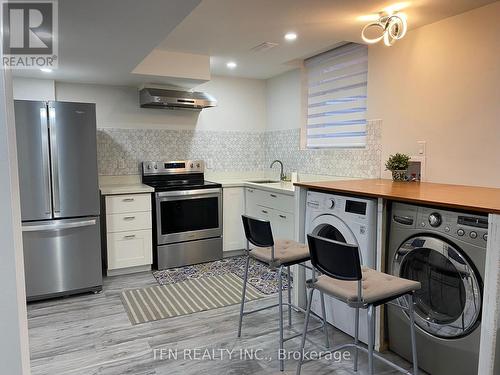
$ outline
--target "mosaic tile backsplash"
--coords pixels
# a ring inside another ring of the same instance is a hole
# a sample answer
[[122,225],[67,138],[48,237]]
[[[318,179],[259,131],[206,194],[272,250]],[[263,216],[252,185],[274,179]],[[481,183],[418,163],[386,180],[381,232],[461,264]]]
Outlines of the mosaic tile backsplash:
[[209,131],[156,129],[127,129],[109,128],[97,129],[98,166],[100,175],[127,175],[140,173],[139,163],[144,160],[169,160],[202,159],[207,162],[207,167],[213,170],[222,172],[268,170],[271,160],[278,159],[283,161],[286,171],[295,171],[312,174],[321,174],[351,177],[379,177],[381,156],[381,121],[370,121],[368,125],[367,148],[358,149],[300,150],[300,129],[259,132]]
[[264,140],[264,133],[254,132],[200,131],[184,130],[141,129],[99,129],[97,135],[98,161],[99,175],[117,175],[140,174],[139,163],[144,160],[174,160],[201,159],[206,161],[208,168],[218,171],[250,171],[263,166],[265,157]]
[[287,170],[302,173],[350,177],[375,178],[380,177],[381,154],[381,120],[368,121],[367,132],[367,147],[357,149],[320,149],[300,150],[300,129],[272,131],[266,132],[265,139],[266,158],[265,162],[266,166],[274,160],[279,159],[283,162]]

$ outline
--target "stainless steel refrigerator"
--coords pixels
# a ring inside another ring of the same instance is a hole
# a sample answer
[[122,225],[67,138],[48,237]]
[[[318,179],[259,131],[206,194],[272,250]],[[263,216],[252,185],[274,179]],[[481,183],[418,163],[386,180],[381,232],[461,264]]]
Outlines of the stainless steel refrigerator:
[[23,238],[26,288],[28,301],[88,291],[98,291],[102,289],[102,280],[99,215],[100,208],[97,172],[95,104],[64,102],[45,102],[16,100],[15,105],[15,114]]

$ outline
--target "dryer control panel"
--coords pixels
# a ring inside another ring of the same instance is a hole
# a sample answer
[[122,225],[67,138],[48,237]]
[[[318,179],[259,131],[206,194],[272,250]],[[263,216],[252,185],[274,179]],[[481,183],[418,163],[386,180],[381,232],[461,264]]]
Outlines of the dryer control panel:
[[442,233],[469,243],[484,247],[487,240],[488,224],[488,220],[487,216],[470,213],[464,213],[445,210],[438,208],[416,206],[400,203],[394,203],[391,215],[391,219],[397,225],[422,229],[424,231],[433,231],[438,233]]

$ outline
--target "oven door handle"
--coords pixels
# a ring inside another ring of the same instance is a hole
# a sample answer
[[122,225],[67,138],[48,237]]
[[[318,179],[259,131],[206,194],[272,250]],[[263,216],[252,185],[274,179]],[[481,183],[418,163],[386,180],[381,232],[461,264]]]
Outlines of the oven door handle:
[[160,192],[156,193],[156,196],[160,198],[163,197],[180,197],[197,195],[205,195],[221,193],[221,188],[214,188],[210,189],[202,189],[190,190],[174,191]]

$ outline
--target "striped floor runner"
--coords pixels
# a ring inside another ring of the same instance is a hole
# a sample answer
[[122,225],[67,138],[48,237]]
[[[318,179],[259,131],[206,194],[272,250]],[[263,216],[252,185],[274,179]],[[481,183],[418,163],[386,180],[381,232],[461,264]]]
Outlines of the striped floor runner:
[[[167,285],[150,286],[146,288],[126,290],[121,293],[122,302],[133,325],[193,313],[240,303],[241,299],[242,279],[231,273],[223,275],[193,279]],[[251,301],[265,296],[248,283],[247,285],[246,301]]]

